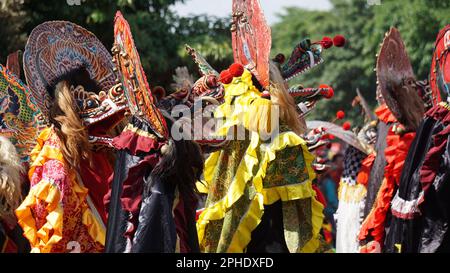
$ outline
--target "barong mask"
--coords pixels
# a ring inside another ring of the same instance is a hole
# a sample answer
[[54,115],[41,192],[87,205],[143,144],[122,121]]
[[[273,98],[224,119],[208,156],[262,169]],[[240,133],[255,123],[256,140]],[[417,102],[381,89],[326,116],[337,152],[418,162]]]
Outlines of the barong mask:
[[[345,43],[345,38],[340,35],[336,35],[333,40],[329,37],[325,37],[320,41],[312,43],[310,39],[305,39],[298,44],[293,50],[289,58],[286,62],[284,54],[279,54],[272,60],[279,64],[281,74],[285,80],[287,82],[308,71],[319,64],[323,63],[324,59],[322,57],[323,50],[333,46],[342,47]],[[307,88],[300,84],[290,86],[288,90],[291,96],[293,96],[296,102],[299,106],[302,113],[304,115],[311,111],[314,107],[317,101],[323,98],[329,99],[333,97],[334,91],[330,86],[323,84],[316,88]]]
[[349,130],[345,130],[340,126],[330,122],[322,121],[306,121],[308,129],[315,130],[317,131],[317,128],[322,128],[325,132],[334,136],[340,139],[349,145],[354,147],[362,152],[366,154],[370,153],[372,148],[366,143],[362,141],[358,137],[354,132]]
[[203,56],[194,49],[187,45],[186,46],[186,50],[193,59],[196,64],[201,75],[201,78],[197,80],[194,84],[192,88],[191,101],[197,99],[213,99],[215,104],[219,104],[223,103],[224,92],[224,88],[221,82],[219,82],[219,73],[211,67],[211,65],[207,62]]
[[113,68],[112,57],[94,34],[73,23],[65,21],[50,21],[42,24],[33,29],[27,42],[24,54],[24,69],[27,82],[39,108],[42,112],[46,122],[49,122],[50,109],[54,100],[54,89],[59,82],[67,80],[71,86],[71,91],[81,119],[88,130],[90,143],[101,145],[110,145],[111,139],[107,132],[118,124],[123,118],[128,106],[123,95],[122,87],[116,83]]
[[181,87],[175,92],[167,96],[163,96],[158,101],[157,106],[170,113],[174,106],[182,104],[192,108],[196,101],[200,101],[202,104],[202,108],[207,105],[218,105],[223,103],[224,92],[224,88],[221,82],[219,82],[219,75],[217,71],[212,68],[210,64],[206,61],[204,57],[193,48],[188,45],[185,45],[187,53],[192,57],[193,61],[197,64],[198,70],[201,76],[199,79],[192,83]]
[[98,144],[110,145],[112,140],[107,131],[115,126],[119,122],[121,121],[125,113],[128,108],[121,84],[117,84],[110,88],[108,92],[100,91],[98,94],[94,92],[86,91],[83,86],[79,85],[75,87],[71,85],[71,92],[73,93],[79,112],[80,116],[84,123],[88,127],[89,133],[89,141]]
[[[214,127],[210,128],[205,125],[201,136],[195,133],[195,124],[205,124],[214,119],[213,114],[216,107],[224,102],[225,89],[223,85],[219,80],[219,75],[217,71],[212,68],[202,55],[193,48],[186,44],[186,50],[196,64],[201,77],[194,82],[187,84],[174,84],[175,87],[179,87],[177,91],[167,96],[160,95],[156,105],[161,109],[169,113],[177,106],[182,105],[187,106],[190,110],[190,117],[174,117],[178,122],[183,124],[183,127],[191,131],[191,135],[196,135],[194,141],[201,145],[204,151],[210,151],[210,149],[221,145],[226,142],[222,139],[217,139],[213,137]],[[189,79],[179,79],[187,76],[179,75],[179,73],[184,74],[179,69],[173,80],[185,82]]]

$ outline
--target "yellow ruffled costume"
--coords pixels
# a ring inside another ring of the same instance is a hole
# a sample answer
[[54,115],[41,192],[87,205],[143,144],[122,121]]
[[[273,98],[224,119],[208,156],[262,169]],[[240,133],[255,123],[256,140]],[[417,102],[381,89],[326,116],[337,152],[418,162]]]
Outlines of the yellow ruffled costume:
[[32,248],[31,252],[41,253],[58,252],[101,252],[104,248],[106,231],[103,223],[99,216],[94,213],[95,209],[88,197],[88,189],[84,187],[75,171],[71,170],[64,161],[60,146],[60,141],[51,127],[41,131],[36,147],[32,151],[30,157],[32,163],[29,170],[30,186],[30,192],[16,211],[18,222],[24,231],[24,235],[29,241]]
[[274,136],[270,142],[264,142],[256,131],[262,128],[270,128],[269,120],[273,114],[271,101],[260,97],[259,91],[253,86],[250,73],[246,69],[242,76],[234,79],[230,84],[225,84],[225,102],[215,110],[215,117],[225,119],[225,123],[217,128],[216,135],[224,137],[231,132],[236,132],[238,126],[243,126],[250,137],[245,140],[231,140],[222,150],[212,153],[205,162],[204,185],[199,190],[208,194],[205,210],[199,216],[197,227],[201,250],[207,252],[244,252],[251,239],[251,234],[261,221],[265,205],[270,205],[280,200],[283,202],[284,233],[289,252],[315,252],[320,245],[319,234],[323,219],[323,205],[316,200],[312,184],[315,174],[311,165],[314,158],[309,152],[303,139],[291,131],[283,131]]

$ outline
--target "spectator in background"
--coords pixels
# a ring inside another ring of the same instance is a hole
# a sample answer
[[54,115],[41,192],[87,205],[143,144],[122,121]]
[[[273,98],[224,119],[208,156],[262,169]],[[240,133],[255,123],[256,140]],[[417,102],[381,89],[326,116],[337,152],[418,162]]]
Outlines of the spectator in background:
[[339,187],[339,182],[343,173],[344,165],[344,157],[342,153],[337,153],[331,157],[331,167],[329,171],[329,175],[331,178],[336,184],[336,193],[337,195],[337,190]]
[[334,215],[337,210],[338,206],[338,190],[339,180],[343,170],[343,154],[336,154],[329,163],[330,167],[328,170],[322,173],[318,172],[318,184],[320,190],[324,196],[326,201],[326,205],[324,211],[325,219],[328,224],[331,224],[332,228],[331,232],[333,240],[332,241],[334,246],[336,235],[336,226],[334,218]]

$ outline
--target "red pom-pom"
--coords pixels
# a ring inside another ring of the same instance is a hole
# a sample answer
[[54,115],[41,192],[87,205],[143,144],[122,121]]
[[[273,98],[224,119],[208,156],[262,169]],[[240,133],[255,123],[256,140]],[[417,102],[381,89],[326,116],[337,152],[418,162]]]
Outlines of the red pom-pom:
[[336,113],[336,117],[337,119],[341,119],[345,118],[345,112],[341,110]]
[[228,69],[232,76],[234,77],[238,77],[242,76],[243,72],[244,72],[244,68],[241,64],[237,63],[233,63]]
[[334,90],[330,87],[328,90],[327,94],[324,95],[325,98],[330,99],[334,96]]
[[336,47],[343,47],[345,45],[346,41],[345,37],[341,35],[337,35],[333,38],[333,42]]
[[331,38],[326,36],[322,39],[321,43],[324,48],[327,49],[333,46],[333,42]]
[[323,84],[318,87],[321,88],[325,89],[325,92],[320,93],[326,98],[329,99],[333,97],[334,95],[334,90],[332,89],[333,88],[327,85]]
[[347,131],[351,129],[351,125],[350,122],[344,122],[344,124],[342,126],[343,129]]
[[230,70],[223,70],[220,74],[220,76],[219,81],[223,83],[223,84],[227,84],[231,83],[231,82],[233,78],[232,74],[228,71]]

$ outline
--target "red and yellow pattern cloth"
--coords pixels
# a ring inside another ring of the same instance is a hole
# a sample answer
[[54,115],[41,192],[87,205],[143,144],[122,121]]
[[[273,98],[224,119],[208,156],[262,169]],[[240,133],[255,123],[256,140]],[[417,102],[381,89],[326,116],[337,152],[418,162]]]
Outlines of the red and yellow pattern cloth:
[[18,221],[31,245],[31,252],[39,253],[62,252],[100,252],[104,249],[106,231],[102,220],[88,194],[88,189],[83,184],[79,175],[65,162],[60,148],[61,142],[52,128],[47,128],[40,133],[36,147],[32,150],[30,158],[32,163],[29,170],[30,186],[30,191],[23,202],[16,211]]

